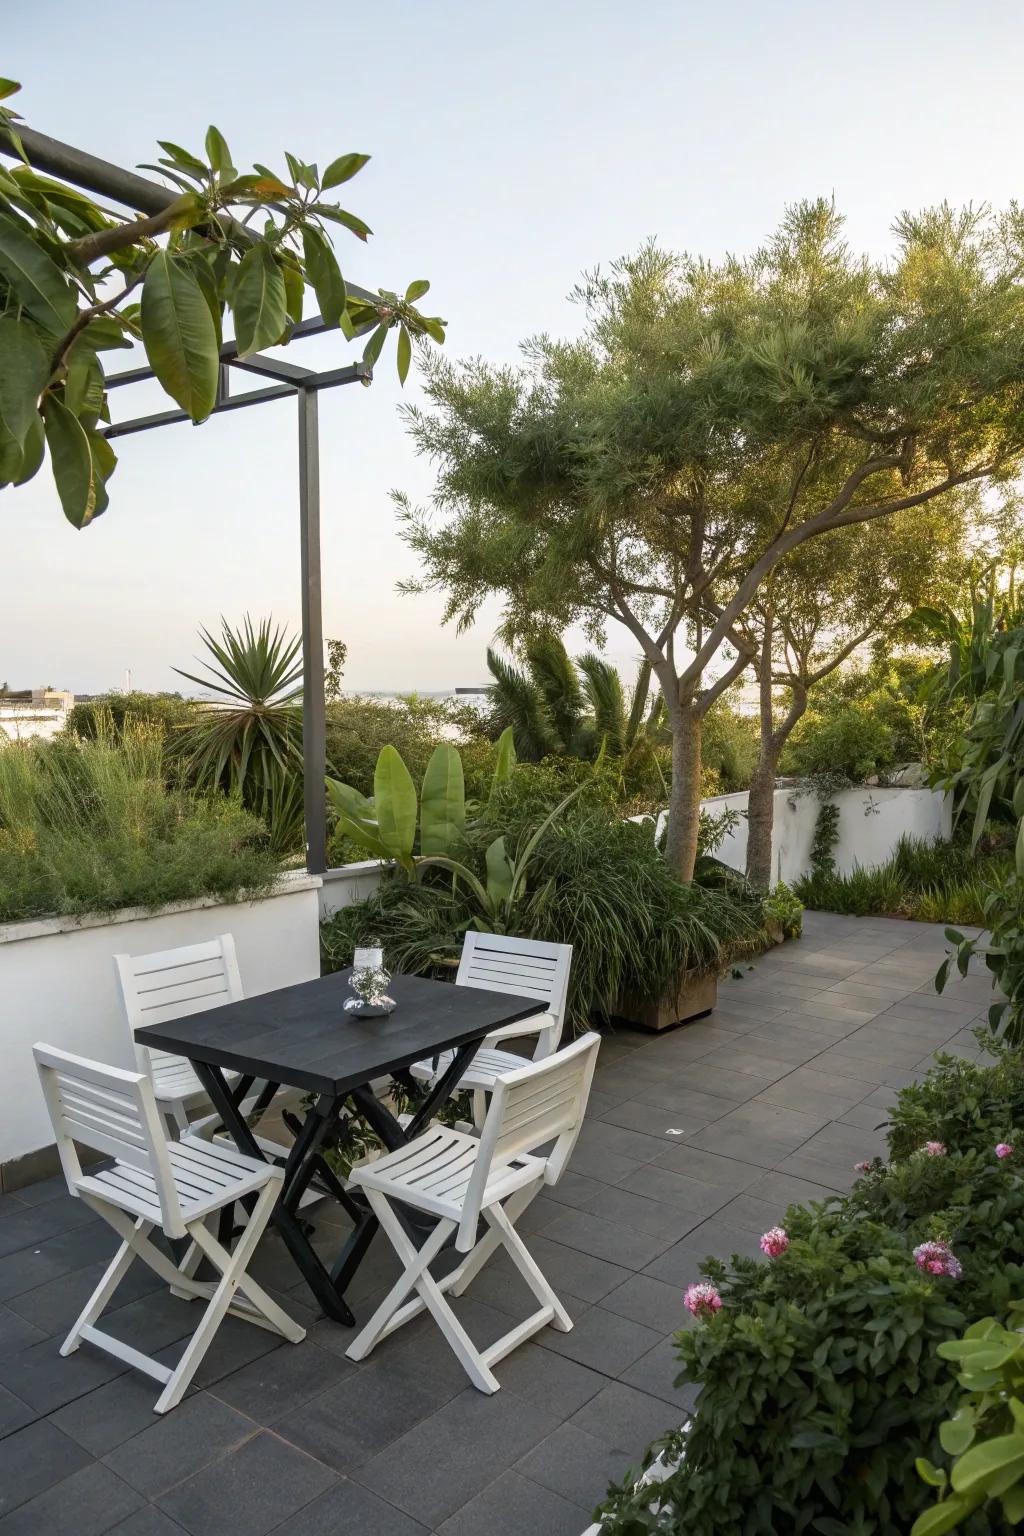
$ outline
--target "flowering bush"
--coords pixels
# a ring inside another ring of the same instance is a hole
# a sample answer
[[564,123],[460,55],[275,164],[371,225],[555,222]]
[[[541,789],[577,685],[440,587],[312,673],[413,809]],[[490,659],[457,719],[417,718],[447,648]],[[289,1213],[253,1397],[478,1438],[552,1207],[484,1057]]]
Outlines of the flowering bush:
[[949,1057],[939,1057],[939,1064],[923,1080],[902,1090],[890,1121],[890,1144],[893,1157],[904,1158],[933,1138],[961,1151],[972,1149],[992,1155],[994,1145],[1012,1146],[1016,1128],[1024,1123],[1024,1052],[1008,1049],[986,1035],[981,1036],[988,1056],[980,1061],[962,1061]]
[[[700,1387],[696,1411],[686,1430],[650,1447],[646,1464],[662,1449],[680,1458],[678,1468],[654,1489],[637,1489],[633,1473],[602,1508],[602,1536],[758,1536],[796,1532],[812,1536],[903,1536],[934,1500],[934,1492],[913,1471],[916,1460],[941,1461],[940,1425],[953,1413],[958,1387],[936,1350],[981,1317],[1004,1315],[1011,1301],[1024,1295],[1024,1182],[1013,1159],[997,1158],[993,1149],[1022,1116],[1008,1112],[1011,1085],[1024,1080],[1019,1061],[1006,1057],[987,1067],[948,1062],[921,1088],[905,1090],[893,1118],[902,1156],[887,1167],[873,1164],[848,1195],[786,1212],[782,1251],[773,1230],[761,1242],[770,1259],[707,1260],[702,1268],[720,1304],[677,1339],[684,1379]],[[961,1536],[991,1536],[995,1529],[980,1510],[961,1521]],[[960,1143],[954,1110],[964,1093],[979,1106],[964,1118],[966,1149]],[[942,1138],[945,1155],[922,1155],[924,1142]],[[926,1101],[937,1111],[928,1125],[920,1111]]]

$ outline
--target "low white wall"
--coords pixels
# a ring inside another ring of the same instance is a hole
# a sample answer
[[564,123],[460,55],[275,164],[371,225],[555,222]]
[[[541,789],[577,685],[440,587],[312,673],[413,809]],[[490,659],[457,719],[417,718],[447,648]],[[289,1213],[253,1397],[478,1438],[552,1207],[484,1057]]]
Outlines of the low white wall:
[[320,915],[322,920],[328,919],[339,910],[369,897],[378,887],[391,865],[377,860],[369,860],[329,869],[323,874],[320,895]]
[[253,902],[227,903],[208,900],[176,904],[150,913],[136,909],[81,918],[57,918],[0,925],[0,1042],[3,1062],[0,1122],[0,1165],[52,1144],[53,1138],[30,1049],[37,1040],[129,1069],[136,1065],[111,957],[118,952],[138,954],[205,941],[227,931],[234,935],[244,989],[250,996],[320,975],[318,912],[320,880],[303,872],[284,875],[273,893]]
[[[930,840],[950,838],[952,822],[952,797],[930,788],[893,788],[873,786],[860,786],[838,792],[831,800],[840,810],[837,842],[834,851],[837,871],[848,875],[856,865],[869,869],[885,864],[891,856],[902,835]],[[794,787],[776,788],[772,853],[772,884],[781,880],[791,884],[809,872],[811,851],[820,805],[817,795]],[[748,797],[745,791],[715,797],[702,802],[702,808],[713,816],[728,808],[741,812],[740,822],[716,850],[716,857],[741,872],[745,869],[748,825],[745,815]],[[658,833],[662,827],[664,813],[658,820]]]

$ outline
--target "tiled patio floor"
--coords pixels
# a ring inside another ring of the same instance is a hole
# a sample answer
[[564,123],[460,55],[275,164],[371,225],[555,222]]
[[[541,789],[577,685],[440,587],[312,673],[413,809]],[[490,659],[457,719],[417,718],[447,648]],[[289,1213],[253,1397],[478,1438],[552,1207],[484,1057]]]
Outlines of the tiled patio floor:
[[[268,1238],[257,1271],[310,1330],[297,1348],[232,1319],[223,1327],[189,1398],[164,1419],[152,1415],[155,1387],[87,1347],[63,1361],[56,1348],[111,1251],[111,1234],[54,1181],[0,1199],[0,1536],[181,1536],[259,1536],[274,1531],[311,1536],[578,1536],[607,1483],[635,1462],[646,1441],[679,1421],[692,1396],[674,1387],[672,1332],[686,1321],[680,1297],[705,1253],[756,1252],[759,1233],[779,1220],[787,1203],[847,1188],[854,1163],[883,1147],[879,1126],[896,1089],[924,1070],[937,1047],[974,1054],[970,1029],[986,1007],[987,981],[973,974],[937,999],[930,982],[943,948],[942,930],[903,922],[808,915],[805,935],[723,985],[714,1017],[659,1037],[619,1033],[603,1045],[587,1124],[564,1182],[534,1203],[525,1221],[533,1251],[577,1322],[569,1335],[548,1330],[497,1367],[503,1390],[490,1399],[474,1392],[428,1320],[399,1331],[359,1368],[344,1359],[347,1331],[316,1316],[277,1238]],[[106,1323],[129,1343],[174,1358],[195,1317],[136,1269]],[[466,1326],[483,1340],[501,1333],[527,1300],[514,1272],[500,1263],[482,1274],[461,1306]],[[382,1247],[361,1271],[356,1302],[360,1315],[394,1270]]]

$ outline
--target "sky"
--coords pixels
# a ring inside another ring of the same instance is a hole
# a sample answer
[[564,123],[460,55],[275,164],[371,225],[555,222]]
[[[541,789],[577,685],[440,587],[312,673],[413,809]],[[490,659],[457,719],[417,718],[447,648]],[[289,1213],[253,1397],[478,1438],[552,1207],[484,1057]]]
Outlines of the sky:
[[[283,149],[323,164],[349,150],[373,155],[343,200],[375,230],[367,247],[340,232],[335,244],[346,277],[373,289],[431,280],[424,311],[446,317],[449,353],[512,362],[522,340],[539,332],[573,335],[581,318],[566,298],[581,272],[636,248],[645,238],[712,257],[751,250],[770,233],[791,201],[834,195],[854,247],[884,258],[898,211],[946,200],[1004,205],[1024,191],[1021,72],[1024,9],[1014,0],[866,0],[854,7],[790,0],[616,0],[377,0],[358,9],[342,0],[138,3],[38,0],[5,16],[3,72],[24,85],[16,105],[31,126],[127,167],[156,158],[158,137],[198,149],[211,120],[226,135],[236,164],[283,166]],[[0,535],[0,681],[94,691],[111,687],[186,688],[172,668],[193,668],[199,627],[266,614],[297,630],[300,612],[295,405],[287,401],[119,440],[109,512],[81,533],[65,522],[47,469],[25,488],[4,491]],[[499,609],[489,605],[465,635],[442,625],[441,595],[400,596],[395,583],[416,573],[416,560],[399,539],[389,493],[397,487],[424,504],[434,483],[430,463],[415,456],[397,408],[418,395],[414,377],[401,392],[388,355],[370,388],[335,389],[320,396],[325,633],[349,644],[345,685],[356,690],[435,690],[480,684]],[[338,334],[303,343],[291,355],[308,366],[334,366],[356,355]],[[636,652],[628,636],[611,632],[606,654],[630,673]],[[132,412],[159,408],[150,385],[136,392]]]

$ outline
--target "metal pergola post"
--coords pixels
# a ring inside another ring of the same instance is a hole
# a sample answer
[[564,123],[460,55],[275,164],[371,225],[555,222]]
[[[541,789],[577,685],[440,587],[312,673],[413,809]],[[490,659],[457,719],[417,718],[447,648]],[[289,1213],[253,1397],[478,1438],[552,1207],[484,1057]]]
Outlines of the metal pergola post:
[[[299,515],[302,598],[304,819],[307,870],[321,874],[326,868],[326,723],[322,613],[318,399],[320,390],[357,382],[370,385],[373,371],[361,362],[319,372],[258,353],[240,360],[234,341],[222,345],[220,383],[213,415],[292,396],[298,405]],[[151,214],[164,210],[178,195],[156,183],[19,124],[19,134],[29,161],[37,168],[132,209]],[[184,410],[170,409],[110,424],[103,429],[107,437],[114,438],[190,420]],[[108,390],[151,380],[156,376],[147,364],[117,373],[106,380]],[[292,342],[333,329],[318,314],[292,328]],[[233,395],[231,388],[233,372],[252,373],[265,381],[261,387]],[[374,305],[378,297],[349,282],[347,291],[355,298]],[[14,148],[0,140],[0,152],[16,159]]]

